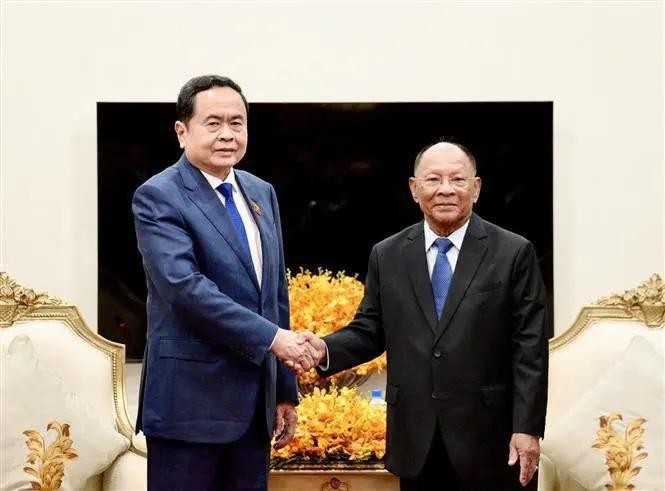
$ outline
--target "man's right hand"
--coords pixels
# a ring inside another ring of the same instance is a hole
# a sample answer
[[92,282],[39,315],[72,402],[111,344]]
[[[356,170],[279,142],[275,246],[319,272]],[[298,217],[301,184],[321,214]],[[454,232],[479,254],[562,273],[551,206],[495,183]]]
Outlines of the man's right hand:
[[306,337],[289,330],[282,329],[278,329],[277,334],[273,343],[271,350],[277,357],[282,362],[297,374],[300,374],[312,368],[318,364],[317,353],[307,341]]
[[300,334],[309,344],[315,353],[316,360],[316,365],[323,364],[327,364],[327,347],[325,342],[310,331],[305,331]]

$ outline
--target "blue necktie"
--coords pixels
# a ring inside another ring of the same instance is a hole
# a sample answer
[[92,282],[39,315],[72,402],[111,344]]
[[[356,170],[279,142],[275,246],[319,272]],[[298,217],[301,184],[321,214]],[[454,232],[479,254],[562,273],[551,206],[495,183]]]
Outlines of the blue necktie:
[[216,188],[225,198],[225,206],[236,231],[241,244],[248,257],[251,258],[251,254],[248,240],[245,228],[232,195],[232,183],[222,183]]
[[445,304],[452,277],[452,269],[446,254],[453,244],[448,238],[438,238],[435,242],[437,246],[438,250],[431,280],[437,318],[440,318]]

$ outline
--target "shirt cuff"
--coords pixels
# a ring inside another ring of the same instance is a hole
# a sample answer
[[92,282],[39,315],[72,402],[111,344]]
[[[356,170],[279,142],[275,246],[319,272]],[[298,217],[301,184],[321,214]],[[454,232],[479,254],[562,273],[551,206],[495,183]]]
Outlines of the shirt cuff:
[[268,349],[268,351],[271,351],[275,342],[277,335],[279,331],[276,331],[275,335]]
[[329,353],[328,348],[326,343],[326,361],[325,365],[323,364],[319,364],[318,367],[321,371],[327,371],[329,368],[330,361],[329,357]]

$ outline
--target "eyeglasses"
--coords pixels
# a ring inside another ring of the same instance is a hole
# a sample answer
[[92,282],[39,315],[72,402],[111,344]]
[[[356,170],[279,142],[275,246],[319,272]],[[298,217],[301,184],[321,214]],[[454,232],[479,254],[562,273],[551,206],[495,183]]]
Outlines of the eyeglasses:
[[450,178],[442,177],[431,176],[426,178],[418,178],[414,177],[415,180],[421,181],[424,188],[431,191],[436,190],[447,180],[451,187],[457,190],[463,190],[467,188],[469,184],[469,181],[473,181],[477,178],[473,177],[472,178],[454,177]]

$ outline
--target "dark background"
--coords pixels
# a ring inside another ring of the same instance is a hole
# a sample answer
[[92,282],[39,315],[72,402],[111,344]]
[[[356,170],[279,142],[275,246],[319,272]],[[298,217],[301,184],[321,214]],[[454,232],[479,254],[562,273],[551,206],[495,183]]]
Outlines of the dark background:
[[[252,103],[250,108],[248,153],[238,166],[274,184],[280,204],[287,267],[296,272],[299,268],[343,270],[364,280],[371,245],[423,218],[421,212],[413,202],[408,189],[408,178],[412,175],[414,155],[424,146],[442,137],[464,144],[475,155],[483,185],[475,211],[486,219],[528,238],[534,243],[549,294],[550,313],[552,309],[553,276],[552,272],[553,222],[552,102],[468,102],[460,103]],[[99,321],[99,331],[104,337],[127,344],[128,359],[142,359],[146,331],[145,308],[146,285],[134,233],[130,202],[134,191],[145,180],[175,162],[181,154],[174,131],[175,103],[98,103]]]

